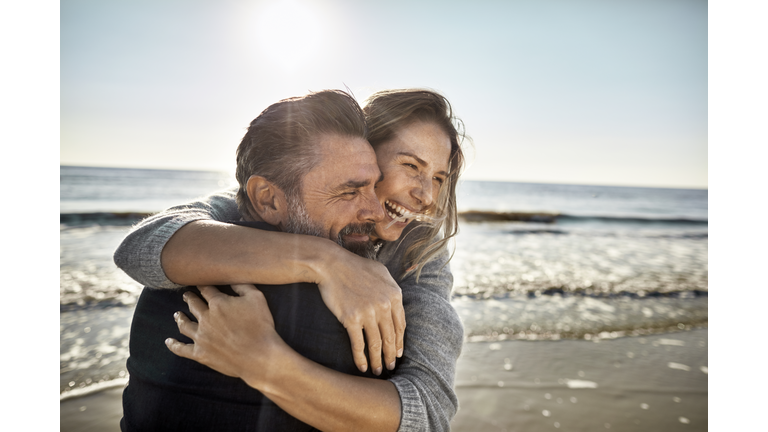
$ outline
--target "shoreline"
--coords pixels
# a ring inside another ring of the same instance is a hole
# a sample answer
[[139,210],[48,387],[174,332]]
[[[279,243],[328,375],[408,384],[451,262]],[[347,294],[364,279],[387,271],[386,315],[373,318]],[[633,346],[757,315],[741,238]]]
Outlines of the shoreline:
[[[708,430],[708,328],[688,331],[640,336],[631,336],[599,341],[570,340],[548,341],[530,341],[516,340],[477,342],[465,342],[457,366],[455,388],[461,407],[452,422],[452,430],[459,432],[478,431],[545,430],[593,431],[598,430],[643,431],[685,430],[704,431]],[[60,404],[60,431],[100,432],[119,431],[119,421],[122,416],[122,385],[115,383],[107,388],[61,398]]]

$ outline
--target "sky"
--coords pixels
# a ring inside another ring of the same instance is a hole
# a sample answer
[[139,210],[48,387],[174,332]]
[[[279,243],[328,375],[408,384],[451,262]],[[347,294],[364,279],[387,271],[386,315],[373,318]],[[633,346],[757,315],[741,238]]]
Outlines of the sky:
[[374,91],[391,88],[427,87],[447,96],[472,139],[464,179],[532,182],[708,188],[708,12],[705,0],[675,0],[363,1],[332,0],[222,1],[98,1],[69,0],[61,2],[61,94],[60,164],[69,165],[214,170],[233,171],[235,150],[250,121],[269,105],[281,99],[327,88],[349,89],[361,102]]
[[[29,0],[24,2],[0,2],[0,50],[4,67],[0,71],[0,160],[6,203],[0,219],[7,228],[7,284],[5,305],[21,305],[0,315],[0,325],[13,330],[22,322],[34,331],[8,331],[4,336],[6,346],[25,348],[22,355],[5,356],[0,363],[5,370],[36,372],[11,375],[9,385],[20,404],[7,411],[6,422],[55,428],[55,416],[39,414],[59,409],[57,393],[39,391],[58,381],[58,293],[36,295],[31,309],[29,291],[59,284],[58,164],[225,169],[245,126],[261,109],[282,97],[346,85],[358,95],[381,88],[424,85],[444,92],[451,100],[475,141],[475,160],[464,178],[605,184],[674,185],[707,185],[707,158],[711,159],[709,275],[717,301],[711,305],[709,365],[717,372],[710,379],[709,423],[715,430],[748,429],[763,421],[761,390],[768,382],[743,365],[745,359],[762,359],[764,350],[753,332],[734,332],[732,327],[762,329],[768,295],[764,281],[766,230],[760,229],[760,216],[768,213],[768,201],[762,199],[766,176],[764,149],[768,138],[768,62],[766,56],[768,6],[764,0],[654,1],[472,2],[472,7],[443,2],[416,10],[406,3],[327,3],[319,9],[335,24],[323,27],[324,47],[334,45],[307,64],[286,71],[252,33],[258,17],[238,12],[258,2],[216,3],[215,9],[200,9],[203,3],[162,1],[165,9],[135,0],[130,2]],[[640,132],[668,137],[704,135],[692,145],[655,146],[652,139],[633,145],[626,140],[644,136]],[[610,132],[616,134],[619,150],[587,146]],[[649,158],[664,159],[670,168],[642,163]],[[636,103],[643,97],[665,102],[652,107]],[[159,155],[167,145],[175,148],[170,157]],[[554,131],[566,136],[568,141],[553,140]],[[678,178],[681,172],[699,172]]]

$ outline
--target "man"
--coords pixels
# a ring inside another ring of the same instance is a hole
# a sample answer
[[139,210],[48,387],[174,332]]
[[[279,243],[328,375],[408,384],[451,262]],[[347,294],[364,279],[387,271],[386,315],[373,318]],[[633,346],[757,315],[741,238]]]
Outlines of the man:
[[[276,334],[266,332],[270,340],[264,355],[271,360],[274,372],[259,379],[258,391],[240,379],[225,376],[196,362],[174,355],[163,345],[167,336],[180,334],[171,318],[176,310],[191,316],[186,300],[194,307],[200,299],[186,297],[183,290],[160,290],[145,288],[138,302],[131,329],[130,356],[127,363],[131,379],[123,394],[124,415],[120,426],[124,431],[147,430],[311,430],[310,426],[295,417],[311,418],[314,426],[322,429],[337,427],[340,421],[355,422],[366,429],[373,425],[394,431],[400,419],[400,401],[395,387],[388,381],[355,379],[362,376],[373,378],[371,371],[362,372],[355,366],[346,330],[324,305],[315,285],[293,284],[289,286],[260,286],[272,312]],[[374,186],[381,176],[373,150],[365,139],[365,119],[356,101],[344,93],[328,91],[282,101],[269,107],[253,121],[238,150],[237,178],[241,186],[237,199],[244,225],[254,228],[308,234],[337,241],[346,248],[363,256],[373,256],[373,246],[369,238],[374,223],[384,218],[383,210],[374,192]],[[270,318],[268,313],[254,314],[256,320]],[[348,413],[352,401],[357,405],[355,412]],[[179,341],[189,343],[190,339],[179,335]],[[350,404],[338,403],[348,397]],[[241,294],[246,294],[240,287],[234,287]]]

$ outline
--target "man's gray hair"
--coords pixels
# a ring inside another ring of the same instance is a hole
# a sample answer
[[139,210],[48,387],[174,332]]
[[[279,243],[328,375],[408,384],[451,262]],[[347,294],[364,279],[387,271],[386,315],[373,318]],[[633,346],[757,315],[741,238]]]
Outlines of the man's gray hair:
[[254,211],[247,194],[247,184],[250,177],[254,175],[262,176],[282,190],[288,198],[301,199],[302,195],[301,186],[304,178],[308,172],[316,166],[320,158],[318,147],[321,135],[336,135],[367,139],[367,129],[363,112],[356,100],[345,92],[336,90],[327,90],[311,93],[302,97],[285,99],[270,106],[252,121],[237,150],[236,177],[240,186],[236,198],[240,214],[248,219]]

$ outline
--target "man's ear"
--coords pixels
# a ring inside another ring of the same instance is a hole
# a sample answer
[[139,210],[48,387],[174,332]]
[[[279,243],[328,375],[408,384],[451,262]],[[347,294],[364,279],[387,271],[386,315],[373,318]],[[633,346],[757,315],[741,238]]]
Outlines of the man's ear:
[[251,204],[259,219],[271,225],[282,228],[287,221],[287,201],[285,195],[281,189],[263,177],[254,175],[249,178],[246,189]]

